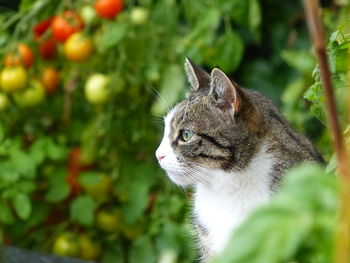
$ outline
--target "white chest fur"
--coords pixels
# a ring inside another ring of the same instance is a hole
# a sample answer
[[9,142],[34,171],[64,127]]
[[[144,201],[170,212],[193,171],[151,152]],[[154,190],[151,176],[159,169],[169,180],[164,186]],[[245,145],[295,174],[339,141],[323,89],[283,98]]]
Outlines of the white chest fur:
[[269,200],[270,195],[271,171],[273,163],[273,157],[265,152],[265,147],[261,147],[260,151],[252,160],[248,167],[239,173],[228,173],[221,171],[213,171],[209,178],[212,178],[210,185],[197,184],[194,202],[194,211],[199,221],[208,231],[210,251],[214,255],[220,253],[224,248],[232,233],[242,221],[253,209]]

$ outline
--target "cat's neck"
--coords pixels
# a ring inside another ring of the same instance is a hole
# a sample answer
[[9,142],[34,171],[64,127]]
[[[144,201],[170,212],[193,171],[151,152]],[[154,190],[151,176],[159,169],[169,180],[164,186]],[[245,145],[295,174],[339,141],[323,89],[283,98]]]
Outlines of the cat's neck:
[[270,187],[271,183],[271,173],[274,159],[271,154],[266,153],[266,146],[261,146],[255,157],[251,161],[249,165],[242,171],[235,173],[230,173],[218,170],[214,171],[211,177],[214,180],[209,184],[197,183],[194,204],[194,212],[198,222],[207,232],[209,242],[214,254],[221,252],[229,238],[231,233],[255,207],[269,200],[271,191]]

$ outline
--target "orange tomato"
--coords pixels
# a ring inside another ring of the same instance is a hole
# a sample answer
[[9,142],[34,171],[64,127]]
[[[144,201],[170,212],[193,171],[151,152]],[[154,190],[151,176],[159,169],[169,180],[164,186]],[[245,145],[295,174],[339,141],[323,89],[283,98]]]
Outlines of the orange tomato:
[[64,53],[67,58],[72,61],[79,62],[85,61],[91,55],[93,48],[93,44],[92,40],[88,37],[83,35],[80,33],[75,33],[67,39],[67,40],[64,44]]
[[42,81],[45,90],[48,94],[52,94],[55,93],[58,87],[59,81],[59,75],[56,69],[52,68],[47,68],[43,70]]
[[12,53],[6,55],[4,59],[4,65],[8,67],[19,66],[25,66],[23,67],[28,68],[32,65],[33,61],[33,55],[31,50],[26,44],[22,43],[20,43],[17,47],[17,48],[16,52]]

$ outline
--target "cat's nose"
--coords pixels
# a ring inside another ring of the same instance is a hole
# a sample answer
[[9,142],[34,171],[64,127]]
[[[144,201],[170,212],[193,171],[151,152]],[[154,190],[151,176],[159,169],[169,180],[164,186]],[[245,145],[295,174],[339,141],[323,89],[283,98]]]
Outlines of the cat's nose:
[[165,155],[160,153],[157,151],[156,153],[156,157],[158,160],[159,161],[160,161],[165,158]]

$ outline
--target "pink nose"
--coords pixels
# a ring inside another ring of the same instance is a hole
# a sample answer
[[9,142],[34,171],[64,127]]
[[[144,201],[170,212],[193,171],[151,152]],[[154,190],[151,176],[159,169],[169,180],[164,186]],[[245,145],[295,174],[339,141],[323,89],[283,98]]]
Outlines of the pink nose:
[[160,161],[165,158],[165,155],[157,154],[156,155],[156,159],[157,157],[158,161]]

